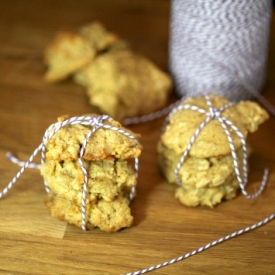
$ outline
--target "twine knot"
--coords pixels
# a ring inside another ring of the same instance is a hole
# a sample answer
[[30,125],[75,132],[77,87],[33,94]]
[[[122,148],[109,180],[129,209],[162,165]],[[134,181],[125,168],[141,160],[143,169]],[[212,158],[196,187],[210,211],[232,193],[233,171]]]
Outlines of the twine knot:
[[221,112],[217,109],[211,107],[209,110],[209,117],[212,119],[217,119],[221,118]]

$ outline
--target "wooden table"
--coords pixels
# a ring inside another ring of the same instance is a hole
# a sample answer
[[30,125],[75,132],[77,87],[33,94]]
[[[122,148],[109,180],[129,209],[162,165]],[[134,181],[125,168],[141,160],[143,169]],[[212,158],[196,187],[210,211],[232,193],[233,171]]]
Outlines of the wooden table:
[[[136,198],[131,205],[132,211],[135,220],[133,227],[113,234],[108,234],[97,229],[86,232],[51,217],[44,204],[45,192],[41,176],[37,170],[28,169],[12,189],[0,202],[0,274],[119,274],[134,271],[172,259],[217,239],[261,220],[275,211],[275,159],[274,142],[275,118],[271,119],[261,127],[259,132],[250,137],[249,141],[254,150],[251,160],[251,170],[248,190],[252,192],[259,184],[264,167],[268,166],[271,172],[266,190],[259,198],[251,201],[244,198],[241,194],[235,199],[222,204],[214,209],[200,207],[195,209],[182,206],[174,198],[174,186],[168,185],[159,174],[156,164],[156,145],[162,120],[131,127],[131,129],[142,134],[142,142],[144,149],[140,163],[140,175]],[[1,176],[0,189],[4,188],[20,168],[5,159],[6,152],[11,151],[25,161],[40,143],[45,130],[61,114],[77,115],[87,113],[91,110],[84,89],[69,80],[53,85],[46,84],[43,80],[45,69],[43,62],[43,52],[46,45],[59,30],[71,30],[94,20],[99,20],[112,30],[128,40],[136,50],[147,56],[163,69],[167,70],[167,57],[170,1],[164,0],[122,0],[40,1],[0,0],[0,172]],[[260,274],[275,274],[275,220],[264,226],[214,247],[204,252],[172,265],[156,270],[154,274]],[[271,33],[271,41],[267,79],[264,95],[275,105],[275,36]],[[273,20],[271,31],[275,25]]]

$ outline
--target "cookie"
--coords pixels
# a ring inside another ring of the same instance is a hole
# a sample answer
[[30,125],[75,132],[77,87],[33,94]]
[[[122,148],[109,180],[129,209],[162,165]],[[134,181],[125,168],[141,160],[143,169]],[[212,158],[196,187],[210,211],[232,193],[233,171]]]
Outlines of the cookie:
[[[170,119],[165,131],[161,137],[161,142],[165,147],[169,148],[179,155],[183,153],[189,143],[192,136],[199,126],[205,119],[205,115],[193,110],[186,109],[176,112]],[[213,119],[206,125],[195,141],[190,151],[190,155],[199,158],[206,158],[225,155],[231,153],[227,137],[219,121],[215,119]],[[268,113],[255,102],[249,101],[244,101],[230,107],[222,112],[222,116],[230,120],[239,130],[246,139],[248,132],[253,132],[257,130],[259,125],[268,119]],[[207,111],[208,109],[205,99],[202,95],[202,97],[190,98],[183,102],[183,105],[188,104],[197,106]],[[210,95],[210,99],[215,109],[219,108],[230,102],[228,100],[220,96]],[[229,130],[232,136],[234,145],[236,150],[240,148],[241,142],[239,138],[233,130],[230,127]]]
[[236,194],[239,188],[238,180],[232,179],[233,180],[224,184],[220,185],[216,187],[203,188],[185,187],[187,186],[181,187],[183,188],[178,187],[175,192],[175,198],[179,200],[183,204],[190,207],[195,207],[200,205],[205,206],[212,208],[216,205],[222,202],[222,200],[230,200],[236,197]]
[[[191,186],[195,188],[202,188],[215,187],[220,185],[229,180],[235,173],[234,166],[231,154],[226,154],[226,155],[217,157],[205,158],[199,158],[188,156],[183,163],[179,170],[179,175],[182,182],[187,186]],[[158,162],[162,172],[169,183],[177,184],[174,172],[178,163],[180,159],[181,155],[177,155],[171,150],[159,144],[158,147]],[[240,165],[243,160],[243,156],[241,148],[236,151]]]
[[[87,198],[90,204],[92,203],[96,203],[98,199],[102,199],[105,201],[110,202],[114,200],[118,195],[122,194],[126,199],[129,195],[132,187],[136,185],[136,176],[134,171],[127,161],[119,160],[106,160],[104,161],[85,161],[84,163],[88,173]],[[78,160],[72,161],[66,161],[48,160],[42,165],[41,174],[52,192],[56,195],[72,202],[74,201],[79,204],[81,203],[84,178],[83,172],[80,167]]]
[[163,107],[166,103],[172,86],[172,82],[169,76],[157,68],[154,64],[144,57],[127,50],[117,50],[100,55],[95,60],[75,74],[75,81],[80,84],[86,87],[90,104],[98,107],[101,111],[119,120],[123,118],[144,115],[155,111]]
[[[104,231],[109,232],[116,232],[122,228],[126,228],[131,226],[133,222],[133,217],[130,212],[127,199],[123,197],[117,197],[111,202],[107,202],[102,199],[93,204],[87,204],[86,211],[87,222],[86,227],[88,229],[99,228]],[[61,197],[50,194],[48,195],[46,200],[46,204],[49,209],[52,216],[60,220],[67,221],[71,224],[81,227],[81,205],[77,203],[74,203]]]
[[[198,158],[190,156],[183,163],[179,171],[179,175],[183,186],[176,189],[175,196],[182,204],[189,206],[194,206],[203,205],[211,207],[219,203],[224,199],[227,200],[235,197],[239,188],[238,182],[235,175],[234,165],[231,154],[219,157],[203,158]],[[158,150],[159,151],[158,160],[159,166],[163,174],[169,183],[177,184],[176,178],[174,172],[177,164],[181,156],[176,156],[173,151],[167,149],[159,145]],[[241,148],[237,152],[239,163],[243,162],[243,156]]]
[[[141,146],[136,137],[140,136],[124,128],[117,122],[110,118],[103,118],[96,115],[89,115],[90,119],[98,119],[98,123],[101,123],[107,127],[100,127],[89,137],[82,160],[87,173],[86,206],[86,228],[91,228],[98,227],[103,230],[109,232],[113,232],[132,225],[133,219],[129,205],[130,194],[133,195],[133,189],[137,183],[137,177],[133,159],[139,157],[141,150]],[[46,144],[46,150],[45,159],[41,166],[40,171],[50,191],[47,196],[46,203],[52,215],[57,218],[82,227],[82,211],[81,206],[83,199],[83,186],[85,177],[78,158],[85,139],[87,135],[95,126],[75,124],[68,124],[58,130]],[[67,116],[63,116],[58,119],[60,123],[69,118]],[[49,130],[49,133],[54,130]]]
[[63,32],[58,34],[55,38],[48,46],[45,51],[45,64],[47,65],[48,69],[45,75],[45,81],[50,82],[54,82],[59,81],[64,79],[76,71],[89,63],[95,56],[96,52],[90,45],[88,41],[79,35],[67,32]]
[[98,22],[93,22],[80,28],[78,32],[62,32],[58,33],[51,43],[47,47],[45,51],[45,64],[47,65],[48,69],[44,77],[47,82],[56,82],[64,79],[71,75],[81,68],[92,62],[96,55],[108,50],[126,48],[128,44],[112,33],[106,30],[103,25]]
[[[136,141],[116,131],[100,128],[91,136],[87,144],[83,159],[88,160],[99,160],[122,159],[134,158],[139,156],[141,152],[141,145],[136,146]],[[48,142],[46,146],[47,150],[46,155],[47,159],[56,160],[74,160],[78,159],[79,152],[86,135],[90,132],[91,128],[87,126],[76,124],[78,125],[68,125],[60,129]],[[136,134],[121,126],[121,124],[114,120],[104,120],[103,123],[109,126],[118,128],[131,134],[137,138],[140,136]],[[67,117],[60,117],[59,122],[63,121]]]
[[99,22],[95,21],[80,28],[78,32],[82,37],[89,41],[91,47],[99,54],[104,51],[108,51],[114,48],[118,49],[119,48],[125,48],[127,47],[127,43],[120,38],[115,34],[109,31]]

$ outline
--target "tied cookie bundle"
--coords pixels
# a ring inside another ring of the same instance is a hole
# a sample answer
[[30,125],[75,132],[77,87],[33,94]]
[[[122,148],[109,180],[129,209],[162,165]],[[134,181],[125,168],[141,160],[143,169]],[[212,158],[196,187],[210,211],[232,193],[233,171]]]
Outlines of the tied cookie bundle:
[[260,189],[253,195],[249,195],[245,189],[248,180],[247,173],[247,158],[249,154],[246,143],[246,139],[248,132],[255,132],[260,124],[267,120],[268,116],[267,112],[256,103],[249,101],[242,101],[235,104],[231,103],[223,97],[211,94],[194,98],[188,98],[171,111],[166,120],[161,137],[158,144],[158,162],[161,170],[168,182],[179,185],[175,194],[176,198],[184,205],[191,206],[205,205],[211,207],[221,202],[223,199],[228,200],[234,198],[238,189],[241,188],[243,194],[249,198],[253,198],[260,194],[264,187],[267,179],[267,169],[265,172]]
[[100,112],[109,115],[117,120],[121,120],[128,117],[133,117],[147,114],[155,111],[165,106],[169,95],[171,91],[172,81],[169,75],[162,71],[151,61],[131,49],[127,42],[123,40],[116,35],[108,31],[98,22],[94,22],[80,28],[77,33],[65,32],[59,33],[55,38],[48,46],[45,51],[45,63],[48,69],[45,75],[45,80],[52,83],[62,80],[72,75],[75,82],[85,87],[89,99],[90,105],[97,107]]
[[[134,221],[130,210],[129,203],[135,195],[138,172],[138,160],[142,147],[138,141],[139,135],[135,134],[107,115],[100,116],[92,114],[87,116],[73,117],[61,116],[57,122],[51,125],[46,131],[41,144],[37,148],[27,162],[18,161],[13,155],[9,155],[10,160],[23,167],[4,190],[0,194],[0,198],[8,192],[27,167],[34,167],[39,169],[43,177],[47,193],[46,202],[52,216],[80,227],[84,230],[97,227],[106,232],[114,232],[126,227],[130,227]],[[42,159],[40,166],[32,163],[35,156],[41,149]]]

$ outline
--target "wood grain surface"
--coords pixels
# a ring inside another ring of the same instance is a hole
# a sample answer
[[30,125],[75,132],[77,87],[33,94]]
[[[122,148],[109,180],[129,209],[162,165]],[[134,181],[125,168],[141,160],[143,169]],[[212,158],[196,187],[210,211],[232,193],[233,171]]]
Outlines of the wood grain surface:
[[[140,163],[140,174],[136,197],[131,205],[134,222],[133,227],[116,233],[108,234],[97,229],[86,232],[51,217],[44,204],[45,192],[42,179],[37,170],[28,169],[18,181],[14,187],[0,202],[0,274],[119,274],[137,270],[166,261],[184,254],[223,236],[259,221],[275,211],[275,159],[274,142],[275,119],[271,118],[259,131],[248,138],[253,150],[248,190],[251,192],[259,186],[263,170],[267,166],[271,169],[267,188],[261,196],[254,200],[247,200],[240,193],[236,199],[223,203],[214,209],[203,208],[188,208],[181,205],[174,199],[174,187],[166,183],[159,173],[156,163],[156,145],[163,119],[130,127],[133,131],[141,133],[144,148]],[[4,156],[9,150],[25,161],[40,143],[45,130],[61,114],[80,115],[92,111],[83,88],[69,80],[56,84],[47,84],[42,80],[45,69],[43,62],[43,52],[45,47],[59,30],[71,30],[94,20],[99,20],[109,28],[129,41],[135,49],[151,59],[165,71],[168,66],[169,14],[170,2],[166,0],[88,0],[75,1],[71,0],[40,0],[36,1],[24,0],[0,0],[0,181],[0,189],[4,188],[19,170],[17,166],[11,163]],[[188,259],[152,272],[154,274],[275,274],[275,220],[253,231],[221,244]],[[263,93],[275,106],[275,38],[272,32],[275,27],[275,21],[272,20],[270,50],[266,86]]]

